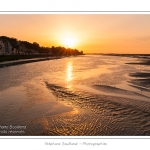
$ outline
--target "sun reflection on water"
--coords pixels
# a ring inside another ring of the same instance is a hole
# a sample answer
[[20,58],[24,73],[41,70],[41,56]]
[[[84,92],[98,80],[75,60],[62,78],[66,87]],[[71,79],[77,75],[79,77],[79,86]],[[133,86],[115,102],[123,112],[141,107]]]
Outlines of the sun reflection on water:
[[72,69],[73,71],[72,62],[68,62],[67,67],[66,73],[66,77],[67,87],[71,87],[71,82],[73,78]]

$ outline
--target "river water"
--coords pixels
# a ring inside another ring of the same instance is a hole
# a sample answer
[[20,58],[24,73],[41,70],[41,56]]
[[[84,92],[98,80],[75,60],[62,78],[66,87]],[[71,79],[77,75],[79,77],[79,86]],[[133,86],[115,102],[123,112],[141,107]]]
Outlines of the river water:
[[19,65],[10,67],[0,68],[0,135],[62,135],[89,135],[87,136],[102,135],[150,135],[150,98],[149,77],[135,75],[141,72],[149,73],[149,66],[146,66],[138,64],[126,64],[129,62],[135,62],[138,58],[115,56],[89,55],[85,55],[86,56],[71,57]]

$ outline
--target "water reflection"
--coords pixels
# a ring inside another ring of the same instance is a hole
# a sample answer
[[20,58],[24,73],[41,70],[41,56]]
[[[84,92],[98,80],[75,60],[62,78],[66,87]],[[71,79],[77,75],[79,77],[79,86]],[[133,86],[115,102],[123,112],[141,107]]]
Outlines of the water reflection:
[[67,86],[70,87],[71,87],[71,82],[73,78],[72,70],[73,70],[72,64],[71,60],[69,63],[68,61],[66,73],[66,78]]

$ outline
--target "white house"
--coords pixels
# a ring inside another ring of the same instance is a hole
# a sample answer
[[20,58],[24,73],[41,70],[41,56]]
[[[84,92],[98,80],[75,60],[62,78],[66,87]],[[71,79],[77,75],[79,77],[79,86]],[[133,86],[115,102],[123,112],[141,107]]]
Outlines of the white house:
[[0,43],[0,55],[12,55],[12,46],[8,40],[2,40],[1,38]]
[[1,38],[0,43],[0,55],[4,55],[5,53],[5,45],[3,41],[2,40]]

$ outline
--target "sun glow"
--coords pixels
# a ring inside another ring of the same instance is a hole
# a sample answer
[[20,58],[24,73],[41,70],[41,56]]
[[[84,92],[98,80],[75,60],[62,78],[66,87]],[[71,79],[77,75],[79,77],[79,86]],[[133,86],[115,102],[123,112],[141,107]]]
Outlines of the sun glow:
[[65,46],[72,48],[74,45],[75,47],[76,41],[76,39],[71,37],[68,37],[63,39],[63,44],[64,42]]

